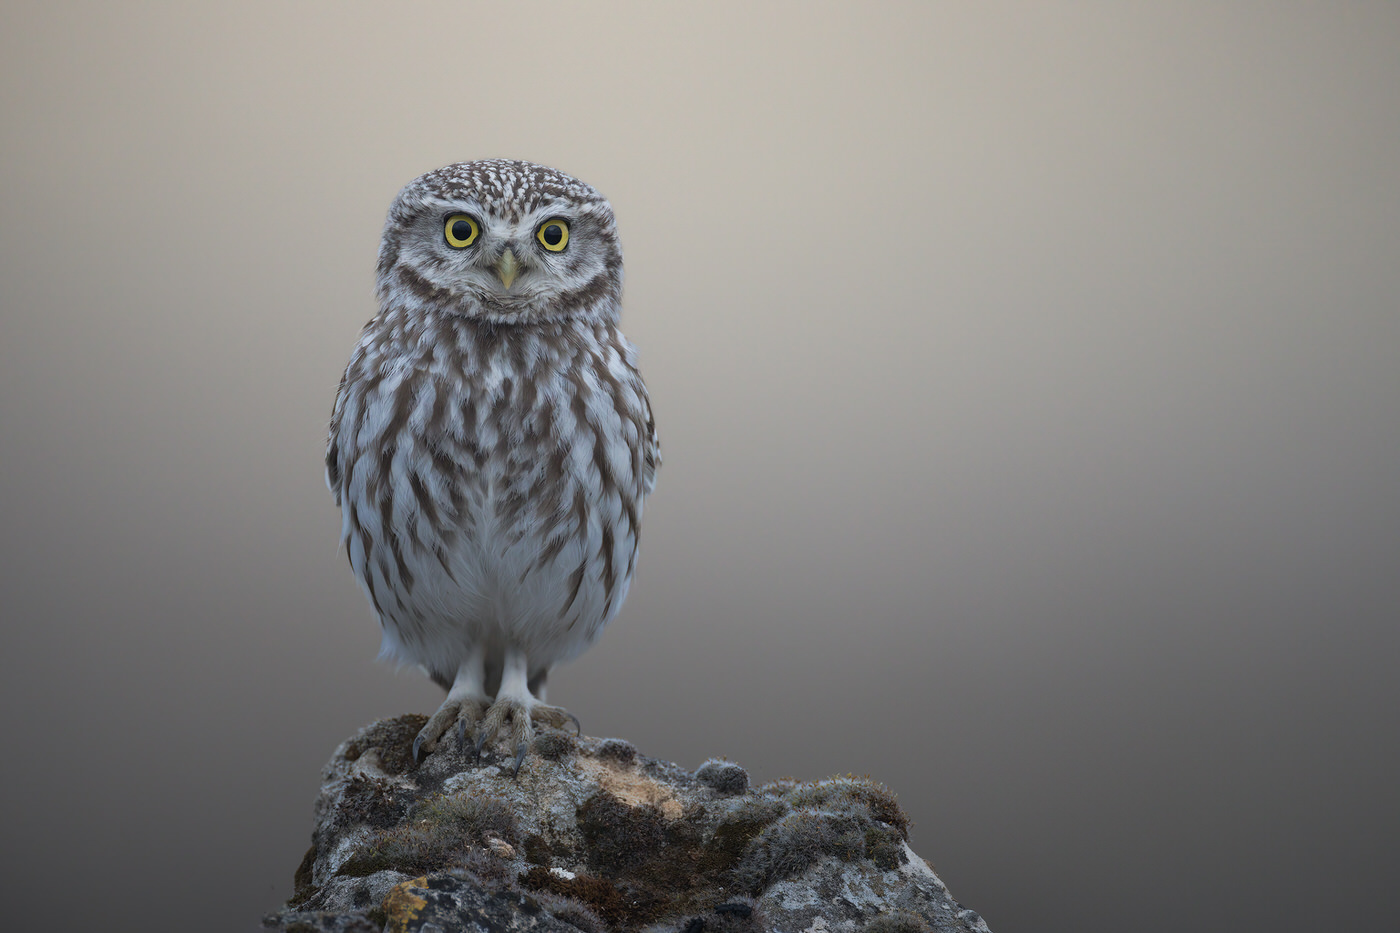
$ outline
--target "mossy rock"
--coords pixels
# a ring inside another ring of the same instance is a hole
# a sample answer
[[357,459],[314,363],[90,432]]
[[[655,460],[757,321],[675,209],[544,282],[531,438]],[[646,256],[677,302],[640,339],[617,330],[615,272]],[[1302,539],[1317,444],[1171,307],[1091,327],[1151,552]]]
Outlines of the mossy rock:
[[371,724],[345,743],[327,767],[312,847],[296,872],[294,905],[271,921],[281,929],[342,929],[334,924],[388,922],[385,893],[400,887],[451,915],[450,904],[471,904],[497,918],[534,910],[513,929],[632,933],[757,933],[765,929],[809,929],[820,915],[831,933],[862,933],[869,924],[876,933],[941,933],[989,933],[979,917],[955,903],[923,860],[909,857],[907,817],[888,788],[868,778],[849,776],[807,782],[785,779],[753,788],[743,767],[720,758],[709,758],[694,772],[643,755],[628,741],[577,736],[542,727],[518,775],[508,750],[486,749],[481,757],[448,741],[420,762],[412,761],[412,743],[426,719],[406,716]]

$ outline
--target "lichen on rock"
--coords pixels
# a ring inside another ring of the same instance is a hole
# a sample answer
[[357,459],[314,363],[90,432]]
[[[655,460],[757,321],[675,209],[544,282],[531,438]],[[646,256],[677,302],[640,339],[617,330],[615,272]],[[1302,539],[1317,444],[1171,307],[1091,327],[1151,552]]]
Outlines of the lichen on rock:
[[502,930],[676,933],[750,933],[820,929],[837,933],[987,933],[981,918],[952,899],[935,873],[908,848],[908,820],[890,790],[872,779],[850,776],[811,782],[785,780],[751,788],[746,770],[722,758],[707,759],[695,772],[644,755],[625,740],[585,738],[545,729],[515,779],[511,760],[477,760],[448,741],[415,768],[410,749],[423,717],[407,716],[371,724],[341,745],[324,770],[312,846],[296,873],[295,895],[282,911],[265,919],[268,929],[287,931],[403,931]]

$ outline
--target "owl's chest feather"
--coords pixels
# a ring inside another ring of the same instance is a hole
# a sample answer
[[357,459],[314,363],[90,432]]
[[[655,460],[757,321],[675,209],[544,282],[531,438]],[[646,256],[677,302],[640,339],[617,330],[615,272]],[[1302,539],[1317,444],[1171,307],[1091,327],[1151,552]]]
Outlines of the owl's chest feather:
[[626,355],[630,349],[620,337],[594,328],[562,328],[520,332],[488,340],[416,339],[367,332],[346,374],[328,456],[328,476],[343,475],[343,487],[358,512],[373,510],[380,531],[416,540],[429,530],[441,538],[556,539],[566,527],[581,534],[591,522],[622,522],[633,534],[643,493],[644,449],[650,426],[644,391]]

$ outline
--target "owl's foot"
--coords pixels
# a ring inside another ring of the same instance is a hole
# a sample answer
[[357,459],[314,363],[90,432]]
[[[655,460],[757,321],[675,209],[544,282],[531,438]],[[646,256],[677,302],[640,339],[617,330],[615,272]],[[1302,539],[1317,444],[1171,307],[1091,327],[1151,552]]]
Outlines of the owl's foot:
[[489,698],[473,696],[455,696],[451,692],[415,738],[412,750],[413,759],[415,763],[421,760],[421,756],[433,752],[441,739],[455,723],[459,747],[466,745],[466,737],[474,732],[477,724],[482,721],[490,704]]
[[577,718],[567,710],[540,702],[528,694],[523,697],[503,694],[499,695],[486,714],[477,735],[475,749],[478,756],[485,747],[499,736],[515,755],[512,776],[518,777],[521,766],[535,734],[534,724],[537,720],[543,725],[561,729],[571,723],[580,736],[581,727]]

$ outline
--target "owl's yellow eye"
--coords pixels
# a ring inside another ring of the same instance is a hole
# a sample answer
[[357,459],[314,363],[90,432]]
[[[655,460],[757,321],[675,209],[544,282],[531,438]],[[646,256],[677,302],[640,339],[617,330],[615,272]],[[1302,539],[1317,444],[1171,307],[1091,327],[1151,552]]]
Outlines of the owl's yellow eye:
[[452,247],[459,249],[472,245],[479,236],[480,230],[478,222],[469,215],[458,213],[449,216],[446,220],[444,230],[446,242]]
[[542,224],[537,233],[537,239],[546,249],[556,252],[564,250],[569,240],[569,231],[567,223],[560,219],[551,219]]

